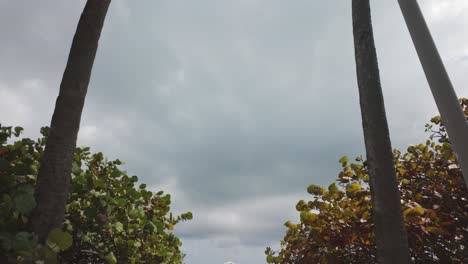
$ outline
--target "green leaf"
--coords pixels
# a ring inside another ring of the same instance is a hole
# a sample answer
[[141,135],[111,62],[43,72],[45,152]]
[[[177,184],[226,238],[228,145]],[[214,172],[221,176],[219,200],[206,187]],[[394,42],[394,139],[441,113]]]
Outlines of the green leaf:
[[193,215],[192,212],[187,212],[186,214],[185,212],[184,220],[192,220],[193,219]]
[[12,242],[12,249],[16,251],[16,252],[21,251],[29,251],[37,245],[37,241],[33,235],[33,234],[26,232],[20,232],[15,235],[15,236]]
[[18,126],[19,127],[15,127],[14,129],[14,133],[12,133],[16,136],[14,137],[18,137],[24,130],[23,128]]
[[73,240],[73,239],[70,233],[62,231],[62,230],[58,228],[54,228],[49,234],[47,240],[47,244],[56,252],[63,251],[67,249],[72,246]]
[[84,215],[88,218],[93,218],[95,217],[97,213],[97,209],[94,207],[89,207],[84,209]]
[[83,147],[80,149],[84,152],[88,152],[90,149],[90,147]]
[[137,241],[136,240],[133,244],[134,247],[139,248],[141,246],[141,242]]
[[122,223],[120,222],[116,222],[115,225],[115,230],[119,233],[123,231],[124,227]]
[[128,214],[128,215],[131,219],[135,219],[139,217],[139,210],[137,209],[132,209]]
[[78,166],[77,162],[73,162],[72,165],[72,174],[77,175],[79,175],[81,171],[81,169],[79,165]]
[[[57,258],[57,254],[48,247],[46,246],[39,246],[37,251],[39,256],[38,256],[43,262],[41,263],[48,264],[54,264],[58,263]],[[35,264],[39,264],[41,262],[36,261]]]
[[0,171],[4,171],[8,169],[9,165],[9,162],[1,157],[0,158]]
[[22,214],[26,214],[30,212],[36,205],[36,204],[33,193],[27,192],[19,192],[14,198],[14,203],[17,210]]
[[117,260],[113,252],[112,251],[110,252],[105,256],[105,261],[106,259],[107,263],[112,264],[116,264],[117,262]]
[[96,161],[100,162],[101,161],[104,159],[103,154],[102,152],[99,152],[95,154],[95,157]]
[[13,235],[10,233],[5,232],[1,232],[0,235],[0,243],[1,249],[9,251],[12,247],[12,244],[14,239]]
[[40,131],[41,135],[44,135],[42,136],[47,137],[49,133],[50,128],[48,127],[41,127]]
[[106,183],[104,179],[98,178],[93,181],[94,188],[102,188],[106,187]]

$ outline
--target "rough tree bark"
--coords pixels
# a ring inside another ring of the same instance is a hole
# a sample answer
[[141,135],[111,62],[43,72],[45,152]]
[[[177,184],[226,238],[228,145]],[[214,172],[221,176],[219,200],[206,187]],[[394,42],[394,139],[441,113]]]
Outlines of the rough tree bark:
[[64,219],[65,207],[69,189],[72,160],[76,146],[76,142],[80,124],[81,116],[100,36],[109,5],[112,0],[88,0],[79,21],[70,51],[66,67],[63,76],[51,123],[44,154],[38,176],[35,194],[37,204],[32,217],[32,229],[38,236],[41,242],[45,241],[50,230],[57,227],[61,227]]
[[369,0],[352,0],[352,7],[353,30],[354,40],[356,67],[359,91],[361,112],[367,159],[370,177],[370,185],[375,238],[377,249],[377,258],[379,263],[391,264],[396,263],[402,264],[410,262],[408,243],[401,210],[399,190],[397,184],[391,145],[385,111],[384,102],[380,81],[379,72],[372,28]]

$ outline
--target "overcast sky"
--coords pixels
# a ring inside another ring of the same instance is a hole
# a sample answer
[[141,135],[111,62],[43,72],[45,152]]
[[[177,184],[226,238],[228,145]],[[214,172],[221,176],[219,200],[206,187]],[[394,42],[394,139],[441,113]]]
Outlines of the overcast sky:
[[[284,0],[138,0],[113,0],[104,27],[83,114],[78,144],[90,146],[95,151],[102,151],[110,158],[119,158],[126,162],[125,169],[155,190],[164,190],[172,194],[175,212],[193,211],[195,220],[176,225],[176,233],[182,238],[187,264],[217,264],[232,261],[238,264],[264,263],[265,246],[277,247],[285,231],[283,224],[286,220],[296,220],[295,203],[302,198],[307,198],[306,187],[312,183],[326,185],[332,182],[339,169],[338,159],[345,154],[354,157],[364,153],[353,49],[350,1]],[[26,128],[26,136],[37,137],[41,126],[49,125],[72,38],[85,1],[41,0],[0,0],[0,122],[4,125],[20,125]],[[424,125],[437,111],[396,1],[372,1],[373,22],[385,101],[393,146],[399,148],[425,140]],[[419,0],[458,95],[468,97],[468,0]]]

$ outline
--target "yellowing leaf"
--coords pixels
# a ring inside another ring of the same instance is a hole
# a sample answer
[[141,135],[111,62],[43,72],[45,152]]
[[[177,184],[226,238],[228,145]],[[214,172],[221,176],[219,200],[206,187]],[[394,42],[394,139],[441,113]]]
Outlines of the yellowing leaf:
[[402,213],[404,219],[406,219],[407,215],[412,211],[412,208],[409,208],[405,209]]
[[413,208],[413,211],[420,215],[424,215],[425,210],[424,209],[424,208],[420,206],[417,206]]
[[406,170],[402,168],[399,168],[397,169],[400,174],[400,175],[404,176],[406,172]]
[[357,183],[351,183],[346,186],[346,191],[348,195],[353,195],[358,191],[361,189],[361,185]]
[[292,229],[296,229],[296,225],[291,222],[292,221],[287,221],[284,225],[289,228]]
[[339,163],[341,163],[344,168],[349,161],[349,158],[346,156],[344,156],[339,159]]
[[426,230],[431,233],[437,234],[439,235],[444,234],[443,230],[439,228],[435,227],[426,227]]
[[303,223],[309,224],[315,221],[318,217],[317,215],[307,211],[302,211],[300,214],[300,218]]
[[432,118],[431,121],[432,122],[436,124],[439,124],[441,121],[441,117],[440,116],[436,116]]
[[310,194],[315,195],[322,195],[324,194],[326,190],[323,188],[319,186],[315,185],[311,185],[307,188],[307,192]]
[[361,218],[364,220],[367,220],[369,217],[369,213],[370,212],[366,211],[362,214]]
[[339,190],[336,185],[337,184],[333,183],[329,185],[328,190],[331,194],[333,194],[339,191]]

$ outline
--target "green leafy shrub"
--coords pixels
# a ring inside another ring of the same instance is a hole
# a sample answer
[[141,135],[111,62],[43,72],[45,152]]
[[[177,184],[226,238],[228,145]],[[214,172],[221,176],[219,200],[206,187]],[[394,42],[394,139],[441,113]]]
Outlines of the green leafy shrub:
[[123,163],[119,160],[107,161],[101,153],[90,154],[89,148],[77,148],[74,157],[71,179],[71,188],[66,208],[66,219],[62,229],[55,229],[49,234],[46,245],[40,245],[36,237],[30,230],[29,216],[35,206],[34,187],[47,136],[47,128],[40,129],[43,137],[35,141],[27,138],[18,139],[11,144],[12,137],[19,137],[23,129],[19,127],[4,127],[0,126],[0,262],[23,263],[182,263],[183,255],[180,250],[181,242],[171,231],[175,225],[181,221],[193,219],[190,212],[174,217],[170,211],[171,196],[162,192],[154,193],[146,189],[146,184],[135,186],[138,180],[137,176],[129,176],[118,167]]
[[[468,207],[466,186],[444,127],[440,117],[434,117],[426,128],[431,134],[430,138],[423,144],[408,147],[406,154],[394,149],[394,161],[402,202],[402,211],[408,235],[409,245],[413,263],[466,263],[468,252]],[[356,158],[356,163],[351,163],[347,157],[343,157],[340,161],[342,168],[337,180],[326,188],[314,185],[309,186],[307,190],[314,198],[310,201],[300,200],[295,207],[300,213],[300,223],[296,224],[289,221],[285,223],[287,230],[279,251],[275,251],[268,247],[265,252],[268,263],[376,263],[376,255],[370,197],[368,167],[361,157]],[[468,99],[459,100],[468,118]]]

